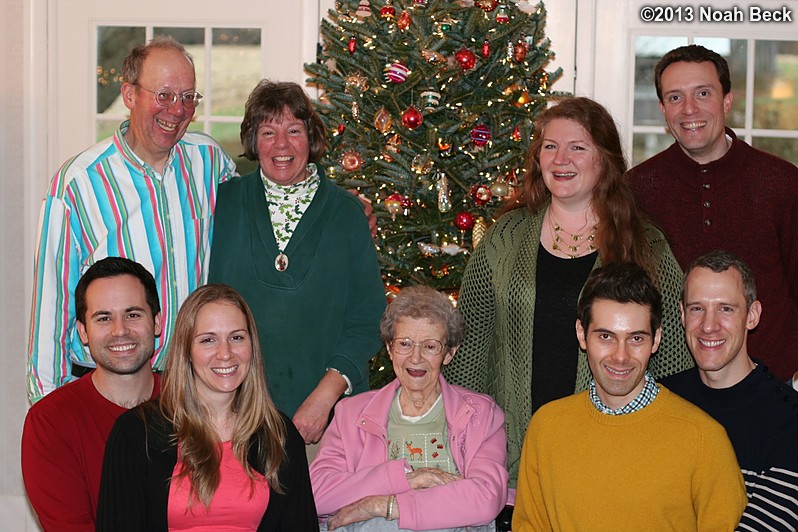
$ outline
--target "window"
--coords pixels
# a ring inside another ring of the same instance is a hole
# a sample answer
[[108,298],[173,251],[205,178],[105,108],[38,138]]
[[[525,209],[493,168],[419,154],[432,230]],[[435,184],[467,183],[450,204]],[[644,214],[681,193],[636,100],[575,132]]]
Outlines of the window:
[[634,37],[635,56],[634,73],[633,145],[632,164],[637,164],[667,148],[674,141],[665,129],[654,86],[653,69],[659,58],[675,47],[696,43],[711,49],[723,56],[729,63],[734,99],[731,112],[727,118],[726,124],[733,128],[738,136],[758,148],[775,154],[798,165],[798,130],[794,129],[798,121],[798,41],[716,37],[706,38],[680,36],[638,35]]

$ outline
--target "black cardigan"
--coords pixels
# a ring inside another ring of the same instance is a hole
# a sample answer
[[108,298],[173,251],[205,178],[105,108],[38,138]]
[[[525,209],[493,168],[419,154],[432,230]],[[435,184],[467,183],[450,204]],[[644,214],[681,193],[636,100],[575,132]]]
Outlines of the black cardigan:
[[[114,425],[106,446],[98,504],[96,531],[134,532],[168,531],[167,508],[171,475],[177,462],[177,448],[170,436],[174,431],[170,423],[161,416],[158,409],[145,404],[123,414]],[[304,441],[290,419],[282,414],[286,427],[286,458],[279,468],[279,480],[284,492],[281,496],[271,489],[269,503],[257,531],[319,531],[318,523],[309,476]],[[253,437],[248,458],[251,467],[263,474],[262,468],[254,461],[257,439]],[[146,424],[141,412],[147,417]]]

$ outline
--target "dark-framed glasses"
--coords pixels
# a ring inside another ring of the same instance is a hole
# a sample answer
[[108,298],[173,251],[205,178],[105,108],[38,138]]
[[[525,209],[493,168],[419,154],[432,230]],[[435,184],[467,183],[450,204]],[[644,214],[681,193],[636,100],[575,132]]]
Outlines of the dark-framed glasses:
[[156,102],[160,107],[169,108],[173,106],[179,98],[186,109],[194,109],[201,103],[203,96],[196,91],[192,90],[179,94],[172,90],[164,88],[153,91],[135,83],[135,85],[148,92],[152,93],[155,97]]
[[415,346],[419,346],[422,356],[429,358],[435,357],[441,354],[444,349],[444,344],[440,341],[436,339],[428,339],[417,342],[409,338],[394,338],[391,342],[391,348],[394,353],[401,355],[406,355],[413,352]]

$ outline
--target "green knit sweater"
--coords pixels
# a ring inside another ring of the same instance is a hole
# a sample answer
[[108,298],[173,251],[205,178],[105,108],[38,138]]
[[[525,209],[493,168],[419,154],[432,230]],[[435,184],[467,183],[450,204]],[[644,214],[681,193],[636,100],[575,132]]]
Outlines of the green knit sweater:
[[374,244],[359,200],[320,175],[320,184],[313,200],[299,222],[285,251],[290,263],[284,272],[277,271],[274,264],[278,252],[261,177],[258,171],[234,179],[219,187],[209,275],[209,281],[229,284],[242,294],[251,308],[256,320],[270,393],[279,409],[291,416],[315,387],[328,368],[335,368],[350,379],[356,392],[368,390],[368,362],[380,348],[379,322],[386,303]]
[[[536,297],[536,260],[545,209],[535,213],[521,207],[504,215],[491,226],[466,267],[458,305],[467,323],[467,335],[454,360],[443,370],[448,381],[492,396],[505,411],[508,441],[508,466],[511,488],[516,485],[522,446],[527,426],[532,415],[531,401],[533,328]],[[657,263],[658,282],[663,298],[663,336],[659,351],[650,359],[649,370],[657,379],[692,367],[693,363],[685,342],[679,307],[682,279],[682,273],[662,233],[652,226],[646,226],[646,235]],[[586,390],[591,377],[585,351],[580,350],[578,356],[575,392]],[[594,268],[601,266],[598,257]]]

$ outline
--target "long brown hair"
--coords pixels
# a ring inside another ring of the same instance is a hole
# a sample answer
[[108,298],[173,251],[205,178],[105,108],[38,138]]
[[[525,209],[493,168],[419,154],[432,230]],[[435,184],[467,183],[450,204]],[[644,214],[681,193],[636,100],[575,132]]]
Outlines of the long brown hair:
[[656,278],[653,256],[646,238],[641,214],[637,208],[632,189],[624,175],[627,169],[619,134],[613,118],[603,106],[589,98],[575,97],[565,99],[542,113],[536,125],[536,133],[527,153],[526,170],[520,190],[504,204],[499,215],[524,206],[534,213],[546,207],[551,200],[551,194],[545,184],[539,162],[546,126],[555,119],[567,119],[579,124],[590,136],[601,157],[601,173],[593,190],[591,203],[598,220],[596,235],[602,265],[614,262],[634,262],[644,267],[652,277]]
[[179,444],[181,471],[173,480],[188,478],[191,486],[189,500],[199,499],[207,508],[219,484],[221,455],[218,436],[212,428],[210,412],[198,396],[191,359],[191,351],[194,334],[194,326],[200,309],[211,302],[224,302],[235,306],[245,315],[253,353],[249,371],[235,395],[232,408],[237,414],[232,439],[233,452],[254,484],[255,475],[247,460],[253,435],[259,437],[257,460],[263,467],[264,475],[270,487],[278,493],[282,492],[278,478],[278,470],[285,457],[284,445],[286,436],[285,425],[270,396],[266,384],[257,330],[253,315],[243,297],[231,287],[221,284],[209,284],[194,291],[181,306],[176,320],[174,337],[169,350],[164,371],[160,399],[161,412],[175,427],[174,437]]

